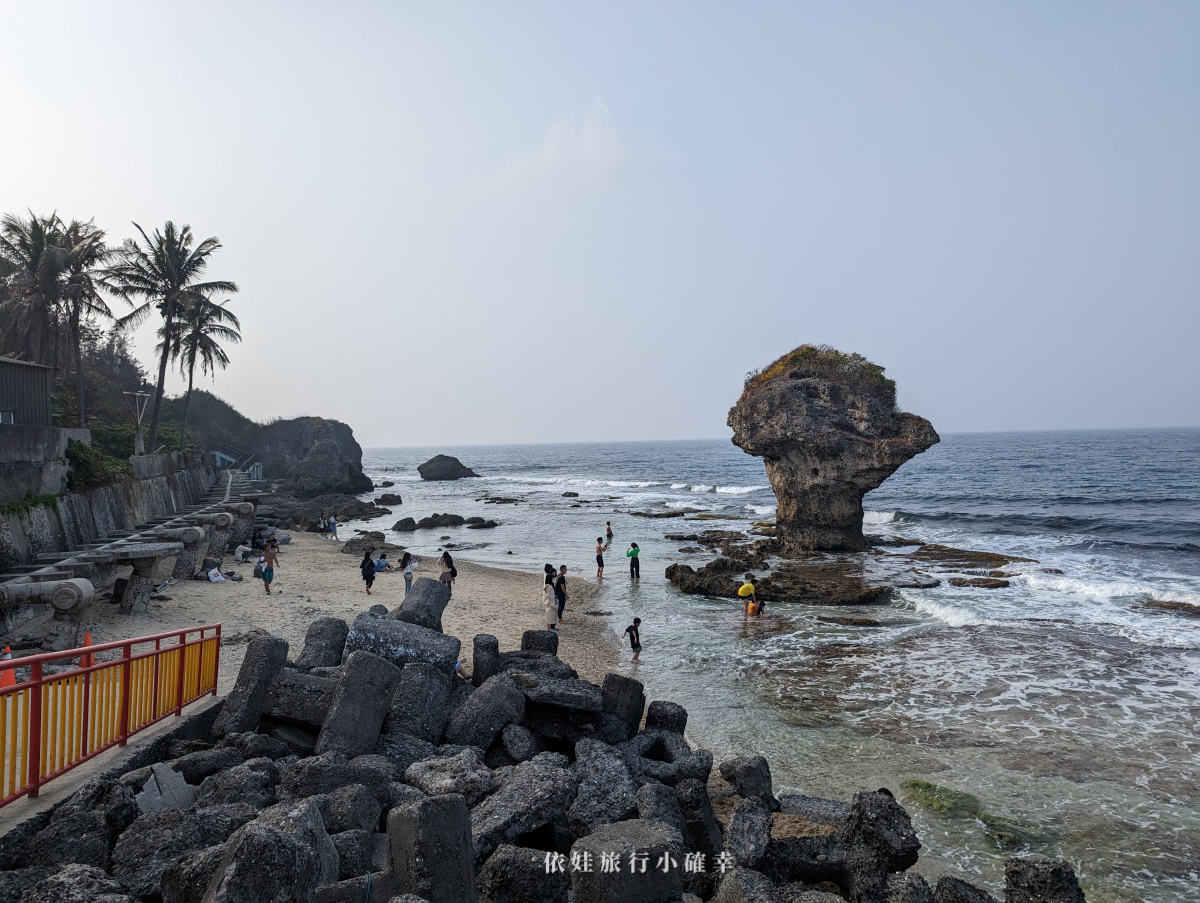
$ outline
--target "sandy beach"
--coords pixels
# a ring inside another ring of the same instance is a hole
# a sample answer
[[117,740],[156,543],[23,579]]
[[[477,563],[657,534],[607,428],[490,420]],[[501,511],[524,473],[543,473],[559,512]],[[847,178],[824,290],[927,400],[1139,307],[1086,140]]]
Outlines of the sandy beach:
[[[395,609],[404,599],[404,583],[401,573],[379,573],[369,597],[358,570],[359,556],[341,553],[341,545],[310,533],[295,533],[290,544],[284,545],[271,596],[265,594],[261,581],[252,577],[252,564],[236,564],[227,556],[224,571],[241,574],[245,579],[214,584],[192,580],[170,584],[142,614],[121,615],[115,606],[99,600],[84,616],[84,629],[90,630],[94,644],[214,623],[222,624],[219,692],[226,693],[235,681],[249,635],[257,629],[282,637],[289,643],[291,658],[299,654],[308,624],[316,617],[327,615],[350,620],[376,603]],[[462,640],[463,659],[470,670],[473,637],[481,632],[497,636],[502,650],[519,648],[523,631],[543,628],[542,575],[477,564],[455,557],[458,573],[453,596],[443,616],[444,631]],[[598,682],[619,663],[618,648],[602,617],[586,615],[599,595],[599,586],[581,577],[568,575],[569,600],[560,629],[560,655],[577,669],[581,677]],[[439,569],[435,560],[423,559],[416,575],[436,578]],[[169,574],[171,561],[163,563],[163,573]]]

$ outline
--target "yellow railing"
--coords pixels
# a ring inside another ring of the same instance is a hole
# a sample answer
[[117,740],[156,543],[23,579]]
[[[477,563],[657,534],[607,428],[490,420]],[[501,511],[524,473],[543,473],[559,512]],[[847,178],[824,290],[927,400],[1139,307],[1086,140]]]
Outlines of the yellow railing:
[[[115,745],[124,745],[130,736],[204,696],[216,693],[221,635],[220,624],[216,624],[65,651],[0,661],[0,807],[25,794],[35,798],[41,785]],[[46,671],[78,661],[67,670]]]

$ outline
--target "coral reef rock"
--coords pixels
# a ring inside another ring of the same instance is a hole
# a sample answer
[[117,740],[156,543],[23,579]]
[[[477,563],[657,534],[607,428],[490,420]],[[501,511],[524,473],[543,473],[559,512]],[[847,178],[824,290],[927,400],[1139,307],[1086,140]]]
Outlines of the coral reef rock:
[[303,417],[272,423],[263,428],[259,440],[264,472],[270,479],[283,478],[285,491],[303,499],[330,493],[355,494],[370,491],[374,485],[361,469],[362,451],[349,426],[338,421],[314,417]]
[[830,348],[804,345],[748,378],[741,398],[729,412],[728,423],[734,432],[733,442],[749,454],[765,458],[767,475],[777,498],[777,535],[784,551],[863,550],[867,544],[862,531],[862,495],[875,488],[906,461],[940,441],[930,422],[923,418],[896,410],[894,382],[884,377],[882,368],[855,354],[847,355]]

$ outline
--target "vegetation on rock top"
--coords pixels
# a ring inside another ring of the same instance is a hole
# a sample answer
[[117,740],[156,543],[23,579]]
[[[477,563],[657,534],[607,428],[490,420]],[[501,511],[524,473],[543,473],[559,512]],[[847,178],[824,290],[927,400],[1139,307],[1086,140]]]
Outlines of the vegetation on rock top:
[[870,361],[861,354],[842,352],[828,345],[816,345],[804,344],[782,356],[766,367],[748,374],[745,381],[745,391],[749,391],[779,377],[786,375],[796,379],[812,378],[826,380],[871,393],[890,406],[895,406],[895,381],[883,375],[885,368]]

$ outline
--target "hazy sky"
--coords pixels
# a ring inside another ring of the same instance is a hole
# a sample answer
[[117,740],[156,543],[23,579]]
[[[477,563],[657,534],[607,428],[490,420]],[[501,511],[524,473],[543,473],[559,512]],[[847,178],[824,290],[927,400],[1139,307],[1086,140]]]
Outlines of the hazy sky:
[[[862,3],[310,3],[0,2],[0,209],[93,217],[117,239],[172,219],[225,242],[211,272],[242,286],[234,301],[246,338],[212,388],[255,419],[313,413],[348,421],[364,446],[728,436],[725,417],[747,371],[806,341],[866,353],[898,381],[901,404],[946,431],[1200,424],[1200,2]],[[137,343],[149,364],[150,327]]]

